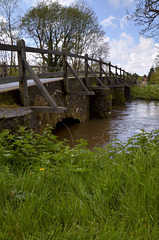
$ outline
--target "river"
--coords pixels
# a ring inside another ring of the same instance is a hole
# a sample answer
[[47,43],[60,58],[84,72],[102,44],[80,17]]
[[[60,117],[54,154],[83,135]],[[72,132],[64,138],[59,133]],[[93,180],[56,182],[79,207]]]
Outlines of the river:
[[74,146],[76,142],[76,139],[84,139],[88,141],[88,148],[99,147],[104,147],[108,144],[114,139],[118,139],[123,142],[124,142],[130,137],[141,132],[141,129],[144,129],[147,133],[154,129],[159,129],[159,102],[155,101],[150,101],[150,102],[139,100],[134,100],[136,101],[127,102],[123,105],[117,106],[113,106],[112,113],[111,117],[106,119],[91,119],[86,121],[82,123],[75,123],[73,124],[65,123],[61,125],[55,130],[54,134],[57,135],[59,140],[67,139],[70,145]]

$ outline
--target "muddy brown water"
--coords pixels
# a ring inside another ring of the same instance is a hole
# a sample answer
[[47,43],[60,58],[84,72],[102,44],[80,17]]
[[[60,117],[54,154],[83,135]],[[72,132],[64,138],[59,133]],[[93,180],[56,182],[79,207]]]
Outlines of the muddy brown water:
[[86,121],[82,123],[72,123],[68,121],[58,125],[54,133],[58,138],[60,140],[67,139],[72,147],[76,144],[76,139],[84,139],[88,141],[88,148],[99,147],[104,147],[115,139],[118,139],[123,142],[126,142],[128,138],[132,137],[132,136],[141,132],[141,129],[143,129],[147,132],[152,132],[150,131],[159,128],[159,102],[153,101],[148,102],[140,100],[134,100],[136,101],[126,102],[125,105],[119,106],[113,106],[112,113],[111,117],[106,119],[91,119]]

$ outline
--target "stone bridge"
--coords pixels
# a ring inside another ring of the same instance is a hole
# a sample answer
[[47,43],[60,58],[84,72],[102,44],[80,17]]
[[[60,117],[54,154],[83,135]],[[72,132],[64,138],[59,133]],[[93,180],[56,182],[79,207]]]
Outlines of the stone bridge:
[[[18,51],[18,66],[8,66],[8,68],[14,67],[18,69],[18,76],[14,77],[4,76],[0,78],[0,128],[3,129],[7,127],[14,129],[19,125],[25,125],[39,132],[43,131],[46,124],[49,124],[55,128],[57,122],[59,122],[65,119],[76,119],[81,122],[91,118],[104,118],[110,116],[113,103],[114,104],[120,104],[125,102],[125,99],[130,99],[131,95],[131,86],[138,83],[131,75],[120,68],[96,59],[89,58],[87,54],[83,56],[76,55],[69,53],[65,50],[62,52],[58,52],[35,48],[25,47],[25,42],[22,40],[15,46],[0,44],[0,51]],[[63,59],[63,66],[62,71],[47,71],[39,74],[39,66],[30,66],[27,59],[26,54],[28,52],[46,54],[50,54],[61,55]],[[83,69],[77,70],[72,68],[70,58],[77,58],[83,61]],[[95,61],[95,65],[91,63]],[[6,86],[8,82],[9,87]]]

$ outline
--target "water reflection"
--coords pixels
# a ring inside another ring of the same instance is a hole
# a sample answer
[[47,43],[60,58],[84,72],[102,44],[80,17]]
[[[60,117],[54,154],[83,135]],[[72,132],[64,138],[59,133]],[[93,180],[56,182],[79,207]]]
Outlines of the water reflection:
[[152,102],[141,101],[136,101],[128,102],[124,105],[120,106],[114,106],[112,112],[111,118],[105,119],[93,119],[86,121],[83,123],[77,123],[69,126],[69,130],[64,124],[60,129],[56,129],[55,134],[58,136],[59,140],[68,139],[71,146],[73,146],[76,139],[83,139],[88,140],[88,147],[93,148],[94,146],[99,147],[104,147],[114,139],[118,139],[123,142],[125,141],[130,137],[141,132],[141,129],[145,129],[145,131],[150,132],[151,130],[159,128],[159,102],[151,101]]

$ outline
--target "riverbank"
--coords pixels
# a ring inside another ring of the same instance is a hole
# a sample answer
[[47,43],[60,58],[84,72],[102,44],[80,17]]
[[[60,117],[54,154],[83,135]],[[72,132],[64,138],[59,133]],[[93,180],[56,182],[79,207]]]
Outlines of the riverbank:
[[159,85],[157,84],[153,85],[139,86],[135,86],[131,87],[131,91],[132,99],[150,100],[159,100]]
[[0,239],[4,240],[31,239],[45,240],[48,239],[75,239],[96,239],[100,240],[109,239],[149,239],[158,240],[159,236],[158,221],[159,223],[159,196],[158,192],[159,186],[159,131],[148,133],[143,132],[129,139],[125,144],[117,143],[114,148],[112,143],[104,149],[98,148],[91,151],[86,148],[86,142],[82,141],[74,148],[70,148],[68,145],[58,141],[55,136],[51,134],[51,129],[45,130],[42,136],[21,128],[15,135],[6,131],[0,133],[0,144],[1,148],[0,155],[1,162],[0,173],[0,194],[1,198],[0,205]]

